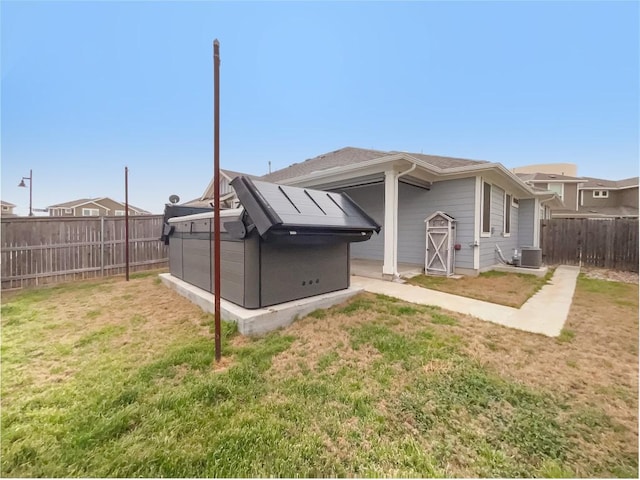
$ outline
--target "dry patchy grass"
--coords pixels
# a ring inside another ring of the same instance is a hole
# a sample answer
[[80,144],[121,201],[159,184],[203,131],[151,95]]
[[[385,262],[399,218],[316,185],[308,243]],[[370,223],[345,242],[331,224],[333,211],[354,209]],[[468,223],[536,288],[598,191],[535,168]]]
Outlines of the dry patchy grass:
[[485,272],[476,277],[465,276],[461,278],[455,278],[421,275],[408,279],[407,283],[435,290],[508,306],[519,308],[551,278],[554,270],[550,270],[545,277],[540,277],[530,274],[514,273],[495,271]]
[[414,305],[381,295],[364,294],[331,309],[316,311],[286,329],[258,338],[240,337],[227,326],[223,340],[225,363],[214,365],[210,316],[148,276],[127,283],[117,280],[26,292],[2,300],[2,473],[6,476],[61,476],[246,477],[287,476],[463,477],[638,476],[638,287],[580,277],[565,334],[558,340],[517,331],[431,307]]

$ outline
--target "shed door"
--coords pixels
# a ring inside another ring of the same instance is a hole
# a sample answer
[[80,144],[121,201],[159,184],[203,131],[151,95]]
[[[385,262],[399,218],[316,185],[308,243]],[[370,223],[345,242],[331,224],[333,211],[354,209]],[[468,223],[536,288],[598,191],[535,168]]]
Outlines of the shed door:
[[437,215],[427,220],[426,225],[426,239],[425,272],[428,274],[447,275],[451,275],[453,264],[452,257],[453,253],[452,248],[452,222],[444,216]]

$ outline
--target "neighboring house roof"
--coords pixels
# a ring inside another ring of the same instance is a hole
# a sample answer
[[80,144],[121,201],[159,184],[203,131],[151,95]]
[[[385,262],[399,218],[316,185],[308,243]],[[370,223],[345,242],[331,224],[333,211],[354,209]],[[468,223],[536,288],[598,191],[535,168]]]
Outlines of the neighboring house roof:
[[0,200],[0,205],[3,206],[12,207],[16,207],[16,205],[6,201]]
[[[194,206],[210,206],[209,202],[210,202],[214,195],[213,188],[214,182],[213,177],[202,195],[197,199],[192,200],[183,204],[183,205]],[[235,178],[239,176],[246,176],[254,180],[260,178],[257,176],[248,174],[225,169],[220,169],[220,174],[224,177],[230,182]],[[197,201],[198,202],[204,202],[203,205],[192,203]],[[225,197],[223,193],[221,196],[223,201],[224,199],[229,197]]]
[[638,207],[626,206],[580,206],[578,211],[560,210],[553,212],[553,217],[570,217],[574,218],[579,217],[598,218],[635,217],[639,217],[639,212]]
[[581,188],[584,189],[621,189],[628,188],[637,187],[639,183],[639,177],[633,177],[617,181],[613,180],[602,179],[591,177],[584,177],[584,183]]
[[262,176],[261,180],[272,182],[277,182],[306,175],[314,172],[361,163],[391,155],[406,154],[440,169],[454,168],[485,163],[488,162],[481,161],[404,152],[396,151],[384,151],[351,147],[346,147],[304,161]]
[[515,173],[521,179],[526,182],[549,182],[576,183],[580,183],[584,182],[584,179],[577,177],[562,175],[558,174],[538,173]]
[[[120,205],[124,208],[125,204],[112,199],[108,197],[96,197],[98,198],[86,199],[80,199],[72,201],[60,203],[48,206],[47,209],[64,208],[75,208],[86,205],[91,204],[104,208],[107,208],[99,203],[102,200],[109,200]],[[128,205],[130,209],[142,213],[149,214],[150,212],[136,207],[130,204]]]
[[259,176],[243,173],[225,169],[220,169],[221,173],[226,176],[229,180],[232,180],[239,176],[246,176],[252,179],[256,179],[260,177]]

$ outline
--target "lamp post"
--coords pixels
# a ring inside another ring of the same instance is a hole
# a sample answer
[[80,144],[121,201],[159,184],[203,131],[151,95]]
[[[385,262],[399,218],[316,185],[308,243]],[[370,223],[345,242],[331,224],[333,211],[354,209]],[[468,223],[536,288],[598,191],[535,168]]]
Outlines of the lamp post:
[[32,171],[30,168],[30,173],[29,177],[22,177],[22,179],[18,186],[21,187],[26,187],[25,183],[25,179],[29,181],[29,216],[33,216],[32,201]]

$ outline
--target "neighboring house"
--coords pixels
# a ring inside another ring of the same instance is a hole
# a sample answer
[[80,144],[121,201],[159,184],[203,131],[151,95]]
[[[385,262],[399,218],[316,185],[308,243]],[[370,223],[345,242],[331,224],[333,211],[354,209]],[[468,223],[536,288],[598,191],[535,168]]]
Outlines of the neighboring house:
[[557,212],[552,212],[552,217],[597,218],[637,218],[639,210],[639,178],[635,177],[617,181],[608,180],[589,177],[583,177],[583,183],[579,187],[579,195],[578,206],[574,212],[568,212],[561,210]]
[[[106,197],[99,197],[101,198],[81,199],[52,205],[47,208],[49,216],[62,217],[103,216],[125,216],[125,204]],[[129,215],[150,215],[148,211],[129,205]]]
[[[447,242],[455,252],[452,270],[458,273],[473,274],[490,269],[500,262],[496,246],[500,248],[506,258],[511,258],[514,249],[524,246],[539,246],[539,219],[548,217],[550,207],[557,208],[563,206],[557,195],[551,192],[536,189],[524,182],[501,164],[488,162],[394,151],[382,151],[347,147],[290,166],[263,176],[259,179],[280,184],[345,192],[383,227],[380,234],[365,242],[351,245],[351,258],[382,260],[382,274],[397,275],[399,262],[424,265],[427,239],[425,220],[438,212],[444,213],[437,221],[454,218],[455,238],[449,237]],[[434,247],[429,254],[434,259]]]
[[[629,218],[638,217],[638,177],[616,181],[586,177],[579,177],[550,173],[516,173],[524,182],[538,189],[544,189],[557,193],[563,201],[564,206],[560,208],[554,208],[551,213],[553,218]],[[546,167],[550,170],[557,170],[563,167],[549,168],[555,165],[538,165],[541,170]]]
[[[230,185],[231,181],[238,176],[247,176],[253,179],[257,179],[258,177],[247,174],[224,169],[220,169],[220,186],[221,208],[224,209],[236,208],[239,203],[234,190]],[[214,191],[214,184],[212,179],[201,197],[181,204],[184,206],[201,207],[210,207],[213,205]]]
[[1,216],[4,217],[12,217],[17,216],[13,211],[16,206],[17,205],[12,204],[12,203],[0,200]]
[[550,191],[558,194],[564,205],[561,209],[553,209],[552,216],[558,211],[577,211],[579,202],[579,190],[580,184],[584,182],[584,179],[578,177],[551,173],[516,173],[517,176],[526,183],[538,189]]

